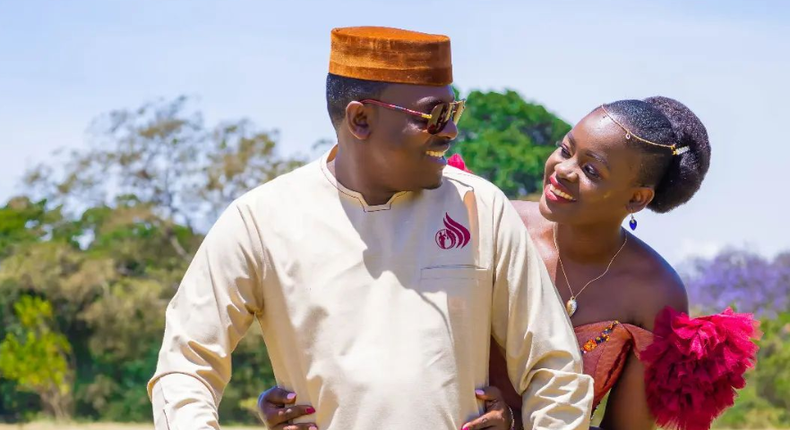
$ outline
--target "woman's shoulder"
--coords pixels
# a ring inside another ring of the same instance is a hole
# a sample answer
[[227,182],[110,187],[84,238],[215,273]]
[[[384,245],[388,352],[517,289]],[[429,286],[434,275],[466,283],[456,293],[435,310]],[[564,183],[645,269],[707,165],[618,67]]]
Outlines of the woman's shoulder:
[[628,277],[635,288],[632,289],[637,299],[633,301],[635,308],[635,316],[640,326],[652,331],[656,316],[665,308],[669,307],[681,312],[688,312],[688,297],[684,283],[673,267],[656,251],[643,241],[632,234],[629,239],[633,244],[628,263]]
[[510,202],[517,211],[522,218],[522,219],[527,218],[531,219],[536,216],[540,216],[539,206],[538,202],[523,200],[511,200]]
[[513,205],[522,221],[529,231],[531,236],[535,237],[537,233],[543,231],[550,224],[549,221],[544,218],[540,212],[539,204],[538,202],[522,200],[511,200],[511,204]]

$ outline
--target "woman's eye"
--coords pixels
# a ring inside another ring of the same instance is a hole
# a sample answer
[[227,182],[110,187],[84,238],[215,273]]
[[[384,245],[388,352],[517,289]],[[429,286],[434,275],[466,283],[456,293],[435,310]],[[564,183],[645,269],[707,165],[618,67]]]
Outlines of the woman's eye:
[[564,158],[568,158],[572,155],[570,153],[565,146],[566,145],[562,145],[560,146],[561,154]]
[[589,165],[585,165],[584,169],[587,174],[596,178],[600,178],[600,176],[599,174],[595,168]]

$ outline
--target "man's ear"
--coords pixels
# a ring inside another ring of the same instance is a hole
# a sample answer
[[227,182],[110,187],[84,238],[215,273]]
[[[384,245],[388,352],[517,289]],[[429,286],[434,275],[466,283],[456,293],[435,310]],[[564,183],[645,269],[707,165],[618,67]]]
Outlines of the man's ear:
[[357,101],[352,101],[346,106],[345,115],[347,128],[353,136],[359,140],[364,140],[368,139],[371,133],[371,117],[373,114],[373,109],[369,109],[366,105]]

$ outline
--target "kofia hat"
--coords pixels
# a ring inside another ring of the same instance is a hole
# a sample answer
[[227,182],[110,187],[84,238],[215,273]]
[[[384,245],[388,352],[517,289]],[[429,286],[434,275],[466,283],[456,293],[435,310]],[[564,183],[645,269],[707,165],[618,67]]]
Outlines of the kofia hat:
[[453,83],[450,41],[449,37],[442,35],[435,35],[387,27],[349,27],[333,29],[331,33],[331,48],[329,73],[336,75],[363,80],[433,86],[444,86]]

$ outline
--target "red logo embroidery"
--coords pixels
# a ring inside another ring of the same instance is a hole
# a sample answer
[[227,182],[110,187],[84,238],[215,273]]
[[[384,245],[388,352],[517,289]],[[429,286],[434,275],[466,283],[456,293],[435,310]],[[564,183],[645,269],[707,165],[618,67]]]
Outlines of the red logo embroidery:
[[436,244],[442,249],[459,248],[463,248],[469,243],[471,236],[468,229],[454,220],[446,213],[443,221],[445,226],[445,228],[438,231],[435,236]]

